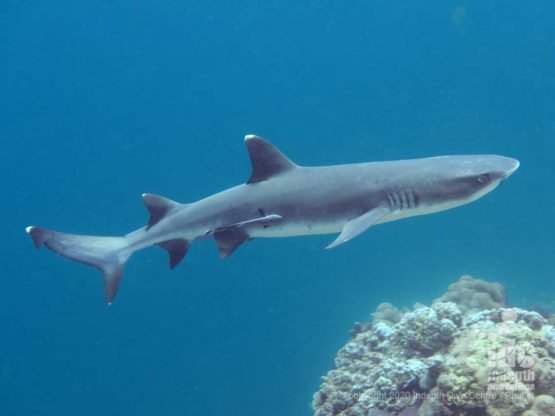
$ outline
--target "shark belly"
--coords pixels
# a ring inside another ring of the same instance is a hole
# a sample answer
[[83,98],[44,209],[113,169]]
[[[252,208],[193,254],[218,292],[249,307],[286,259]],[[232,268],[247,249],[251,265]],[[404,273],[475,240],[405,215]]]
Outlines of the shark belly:
[[[326,221],[311,221],[300,219],[291,220],[265,228],[259,227],[249,230],[249,235],[254,238],[273,238],[290,237],[308,235],[319,235],[340,233],[347,222],[352,219],[347,217],[343,219],[330,219]],[[443,211],[468,203],[467,201],[457,201],[448,203],[393,210],[375,223],[380,224],[399,220],[411,217],[426,215]]]

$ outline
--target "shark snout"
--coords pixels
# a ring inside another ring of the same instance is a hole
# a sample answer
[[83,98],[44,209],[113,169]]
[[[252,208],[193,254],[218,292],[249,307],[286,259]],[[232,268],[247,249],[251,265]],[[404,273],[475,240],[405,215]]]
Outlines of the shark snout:
[[493,179],[500,181],[505,179],[512,175],[519,167],[520,163],[518,160],[508,157],[497,155],[488,155],[484,156],[481,156],[478,163],[476,165],[478,169],[487,172],[491,175]]
[[499,156],[500,160],[499,162],[500,168],[501,169],[499,169],[503,176],[503,179],[507,178],[513,174],[519,167],[520,166],[520,162],[516,159],[511,158],[502,156]]

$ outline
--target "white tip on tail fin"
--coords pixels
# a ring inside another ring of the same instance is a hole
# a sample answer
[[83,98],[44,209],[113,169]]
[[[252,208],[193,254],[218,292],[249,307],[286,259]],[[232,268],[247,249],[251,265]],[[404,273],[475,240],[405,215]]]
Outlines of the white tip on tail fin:
[[31,226],[26,228],[27,233],[32,237],[35,247],[38,249],[44,244],[48,249],[69,259],[94,267],[102,271],[104,279],[106,300],[108,304],[111,304],[116,295],[126,262],[129,257],[132,253],[129,248],[127,240],[123,237],[105,237],[76,235],[57,232],[38,227]]

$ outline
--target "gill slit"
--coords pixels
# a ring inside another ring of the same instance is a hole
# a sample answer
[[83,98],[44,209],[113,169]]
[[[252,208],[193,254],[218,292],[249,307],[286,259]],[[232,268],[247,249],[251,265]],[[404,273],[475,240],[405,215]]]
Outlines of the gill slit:
[[385,194],[390,209],[400,211],[408,209],[417,208],[419,205],[419,198],[417,194],[412,190],[399,189],[401,190],[387,191]]

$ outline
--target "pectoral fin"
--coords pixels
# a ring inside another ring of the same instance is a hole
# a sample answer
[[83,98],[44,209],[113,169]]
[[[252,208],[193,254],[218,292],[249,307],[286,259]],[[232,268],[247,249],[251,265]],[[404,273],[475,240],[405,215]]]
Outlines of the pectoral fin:
[[346,223],[341,233],[331,244],[326,247],[326,249],[331,249],[352,239],[365,231],[390,212],[388,208],[379,207],[371,210],[356,218]]

